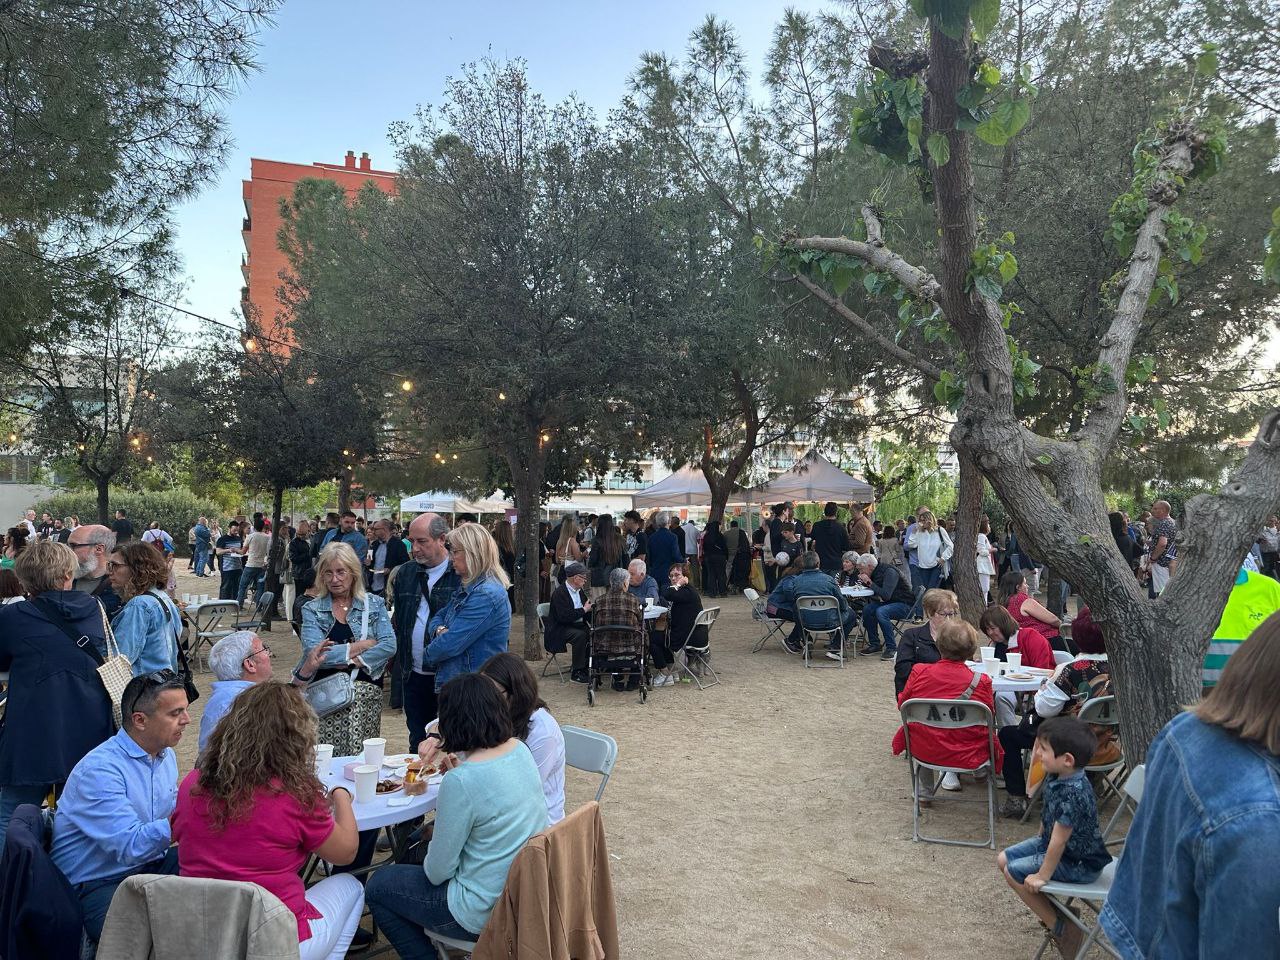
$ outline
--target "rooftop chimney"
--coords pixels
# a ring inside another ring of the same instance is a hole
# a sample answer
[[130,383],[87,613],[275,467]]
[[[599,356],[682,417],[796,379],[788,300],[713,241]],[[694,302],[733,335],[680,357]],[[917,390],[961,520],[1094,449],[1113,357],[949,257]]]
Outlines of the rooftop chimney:
[[362,152],[360,159],[360,170],[365,171],[371,171],[371,161],[368,152]]
[[348,169],[356,169],[356,160],[354,152],[355,151],[349,150],[346,153],[344,160],[344,166]]

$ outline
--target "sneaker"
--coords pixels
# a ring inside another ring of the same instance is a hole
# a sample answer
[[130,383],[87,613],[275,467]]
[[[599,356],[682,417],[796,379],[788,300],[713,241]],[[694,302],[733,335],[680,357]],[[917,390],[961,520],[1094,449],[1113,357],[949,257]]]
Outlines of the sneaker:
[[653,678],[652,685],[655,687],[675,685],[675,678],[668,674],[659,674]]
[[883,649],[881,645],[877,645],[873,646],[866,646],[858,653],[862,656],[869,656],[881,653]]
[[958,775],[953,772],[946,772],[943,777],[940,785],[942,789],[949,791],[960,791],[962,788]]
[[367,950],[373,945],[374,939],[372,932],[361,927],[357,928],[347,952],[348,956],[361,953]]
[[838,649],[829,649],[825,654],[826,658],[830,660],[839,662],[843,659]]
[[589,674],[585,671],[575,671],[571,673],[570,678],[571,682],[585,684],[589,682]]
[[892,661],[896,659],[896,650],[885,649],[881,655],[880,659],[883,661]]
[[789,637],[783,637],[783,645],[788,652],[797,655],[802,654],[804,647],[803,642],[799,640],[794,640]]
[[999,810],[1000,817],[1020,820],[1026,813],[1028,802],[1026,798],[1010,796],[1004,801]]

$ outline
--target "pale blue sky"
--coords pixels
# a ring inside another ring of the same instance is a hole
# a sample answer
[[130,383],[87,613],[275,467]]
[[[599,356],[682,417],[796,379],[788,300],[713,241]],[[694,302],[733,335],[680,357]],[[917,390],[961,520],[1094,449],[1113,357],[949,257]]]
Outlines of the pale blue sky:
[[249,173],[251,156],[304,163],[341,161],[347,149],[370,152],[375,168],[395,169],[386,133],[391,121],[410,118],[419,103],[439,102],[445,76],[456,73],[461,64],[488,56],[526,58],[532,83],[550,102],[575,92],[602,115],[624,95],[626,80],[644,50],[682,54],[689,32],[710,12],[733,22],[758,76],[773,28],[786,6],[814,10],[830,5],[811,0],[784,3],[765,0],[643,0],[639,2],[538,2],[440,3],[433,0],[392,0],[379,4],[346,0],[286,0],[273,27],[265,32],[258,58],[262,66],[225,110],[235,145],[217,183],[175,212],[177,243],[190,281],[187,296],[190,309],[227,322],[239,303],[242,205],[241,182]]

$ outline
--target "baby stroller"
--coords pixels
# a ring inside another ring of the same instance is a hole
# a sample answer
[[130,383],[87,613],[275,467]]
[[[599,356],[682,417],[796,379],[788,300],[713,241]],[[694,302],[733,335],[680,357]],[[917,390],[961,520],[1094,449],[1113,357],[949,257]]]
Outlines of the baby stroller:
[[650,679],[644,628],[627,624],[592,625],[589,640],[587,698],[589,706],[594,704],[595,696],[604,678],[608,676],[615,680],[620,680],[628,687],[635,680],[641,704],[646,702],[650,686]]

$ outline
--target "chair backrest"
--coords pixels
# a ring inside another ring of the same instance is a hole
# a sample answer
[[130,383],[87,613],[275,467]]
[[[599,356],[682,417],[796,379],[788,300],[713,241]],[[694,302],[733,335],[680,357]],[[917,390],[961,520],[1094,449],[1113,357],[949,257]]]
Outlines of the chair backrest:
[[1140,804],[1145,786],[1145,763],[1133,768],[1123,784],[1124,791],[1133,801],[1135,805]]
[[1067,663],[1073,662],[1074,658],[1073,655],[1066,651],[1053,650],[1053,655],[1056,667]]
[[745,588],[743,591],[744,596],[754,605],[758,601],[761,599],[759,593],[753,588]]
[[903,702],[900,711],[903,724],[915,723],[934,728],[951,729],[979,726],[995,727],[992,711],[985,704],[970,700],[934,699],[916,698]]
[[256,604],[254,618],[260,620],[271,607],[275,598],[274,592],[270,591],[264,591],[258,595]]
[[[690,629],[690,633],[686,643],[686,648],[697,650],[705,649],[709,644],[709,633],[712,626],[720,614],[720,607],[707,607],[698,613]],[[699,646],[692,642],[694,634],[699,626],[706,626],[708,630],[708,639],[706,644]]]
[[238,603],[234,600],[226,600],[224,601],[212,601],[201,604],[197,610],[195,627],[198,632],[213,630],[221,626],[223,619],[229,616],[234,618],[238,616],[240,609]]
[[819,611],[839,611],[839,601],[834,597],[822,595],[797,596],[795,603],[798,611],[821,612]]
[[603,778],[594,799],[599,803],[617,759],[618,749],[617,742],[609,735],[571,725],[562,725],[561,729],[565,744],[565,764],[583,771],[601,774]]
[[545,633],[546,621],[550,614],[550,602],[545,602],[537,604],[537,616],[544,633]]
[[1078,714],[1078,718],[1087,723],[1111,726],[1118,726],[1120,722],[1114,696],[1104,696],[1088,700],[1082,705]]

